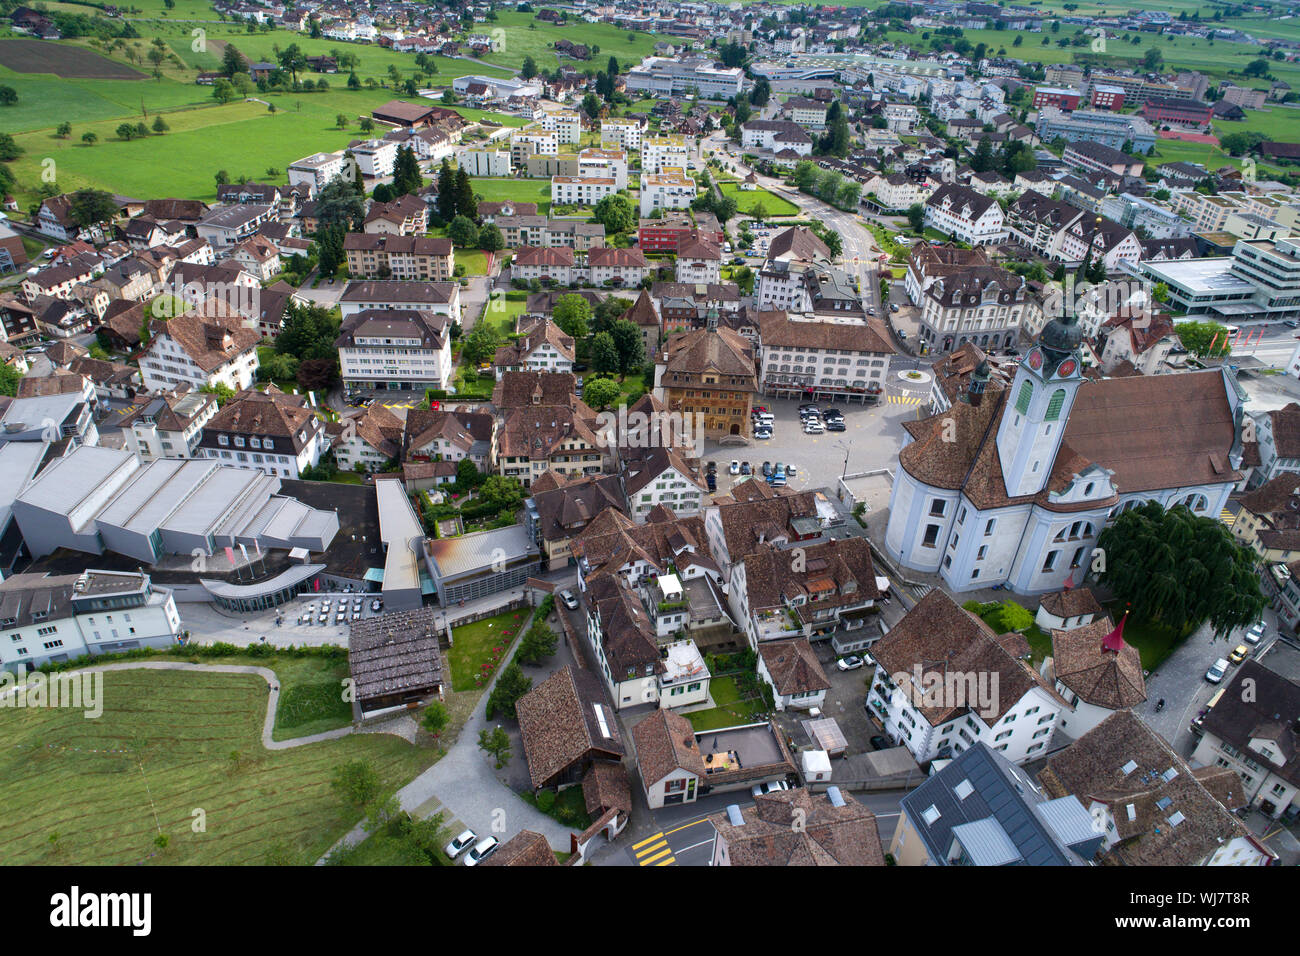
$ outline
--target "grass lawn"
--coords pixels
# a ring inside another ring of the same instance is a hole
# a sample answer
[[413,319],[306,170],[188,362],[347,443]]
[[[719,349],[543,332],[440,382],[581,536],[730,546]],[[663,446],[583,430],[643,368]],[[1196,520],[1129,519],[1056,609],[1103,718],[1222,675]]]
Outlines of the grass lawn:
[[685,714],[696,731],[716,729],[740,725],[752,722],[752,715],[761,711],[762,701],[754,699],[742,699],[739,689],[734,678],[728,677],[714,677],[710,683],[710,692],[716,705],[714,708]]
[[478,249],[459,249],[455,250],[455,262],[457,266],[464,265],[466,270],[466,274],[470,276],[483,276],[487,274],[487,262],[486,253]]
[[486,686],[499,664],[506,659],[508,649],[528,620],[527,612],[521,609],[506,612],[469,624],[453,627],[453,645],[447,656],[450,663],[453,689],[457,691],[475,690]]
[[[125,670],[104,675],[104,715],[91,721],[69,708],[0,709],[0,722],[7,744],[0,756],[0,793],[10,811],[0,831],[6,863],[75,865],[190,864],[262,864],[273,846],[301,865],[312,862],[360,818],[360,813],[345,809],[328,784],[336,768],[349,760],[367,759],[388,786],[402,786],[433,762],[433,754],[386,734],[355,735],[282,751],[267,752],[259,740],[268,696],[265,680],[255,676]],[[169,836],[170,846],[159,851],[152,842],[160,830]],[[206,830],[195,834],[191,824],[202,809]]]
[[546,215],[550,208],[550,180],[531,179],[475,178],[471,180],[473,192],[480,201],[537,202],[539,215]]
[[752,215],[757,207],[761,206],[765,218],[797,215],[800,209],[791,202],[764,189],[748,191],[741,190],[739,183],[728,182],[718,184],[722,194],[735,199],[740,214]]
[[526,299],[511,299],[506,295],[496,294],[485,304],[484,311],[477,321],[487,323],[503,337],[509,336],[514,333],[516,319],[526,311]]

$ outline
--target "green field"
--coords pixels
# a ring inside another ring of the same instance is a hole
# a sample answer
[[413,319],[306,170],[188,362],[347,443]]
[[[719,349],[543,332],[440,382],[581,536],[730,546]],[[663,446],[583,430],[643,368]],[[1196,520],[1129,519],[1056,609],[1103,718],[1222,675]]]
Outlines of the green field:
[[498,665],[505,660],[510,647],[528,620],[529,610],[522,609],[503,613],[472,623],[453,627],[453,646],[447,655],[451,671],[453,689],[457,691],[475,690],[486,686]]
[[471,181],[473,191],[480,201],[488,201],[537,202],[539,215],[546,215],[550,208],[550,181],[545,179],[517,179],[475,178]]
[[[2,709],[0,714],[6,745],[0,758],[0,791],[9,810],[0,831],[0,860],[9,865],[261,864],[274,846],[302,865],[314,861],[360,818],[358,811],[346,812],[328,784],[336,767],[350,760],[367,759],[390,787],[403,785],[431,763],[433,755],[394,736],[375,734],[355,735],[282,751],[266,751],[259,740],[267,702],[267,684],[260,676],[125,670],[104,675],[104,713],[96,720],[70,709]],[[160,831],[169,837],[169,845],[160,851],[153,842]],[[205,832],[193,832],[198,810],[203,812]]]
[[[130,141],[119,140],[115,131],[123,117],[74,124],[70,139],[57,139],[50,128],[14,136],[24,153],[11,167],[20,184],[18,197],[23,207],[34,198],[34,186],[39,183],[44,158],[53,159],[58,188],[63,192],[90,185],[141,198],[164,196],[212,200],[216,194],[215,172],[225,168],[234,182],[241,174],[256,180],[267,179],[267,168],[280,169],[279,182],[288,164],[313,152],[341,148],[358,135],[357,121],[389,97],[384,91],[332,91],[322,94],[267,94],[260,97],[277,106],[274,115],[262,103],[242,101],[163,114],[170,132]],[[334,123],[339,112],[352,117],[350,128],[339,130]],[[93,147],[82,144],[81,135],[92,130],[100,140]],[[152,124],[152,115],[136,115],[131,121]]]
[[[480,58],[487,62],[514,69],[521,66],[525,57],[531,56],[539,69],[551,71],[562,63],[582,71],[588,68],[604,70],[610,55],[616,56],[624,69],[652,52],[658,37],[654,34],[625,31],[611,24],[592,24],[573,18],[567,24],[560,26],[535,20],[533,14],[502,10],[497,21],[481,25],[481,29],[489,34],[498,29],[504,30],[504,49]],[[567,39],[574,43],[600,48],[587,62],[558,58],[553,49],[555,40]]]
[[734,198],[737,202],[737,207],[740,213],[751,214],[755,208],[761,205],[766,217],[785,216],[794,216],[799,214],[799,208],[789,201],[761,188],[749,191],[742,190],[739,183],[728,182],[718,184],[723,195]]

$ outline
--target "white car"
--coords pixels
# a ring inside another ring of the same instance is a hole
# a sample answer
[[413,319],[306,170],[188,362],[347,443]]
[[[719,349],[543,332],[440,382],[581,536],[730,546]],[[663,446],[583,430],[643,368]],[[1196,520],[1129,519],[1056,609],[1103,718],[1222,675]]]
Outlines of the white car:
[[476,843],[478,838],[472,830],[467,829],[453,839],[444,849],[445,854],[451,859],[454,860]]
[[823,434],[825,431],[825,426],[820,420],[812,419],[804,423],[803,432],[806,434]]
[[729,474],[734,475],[740,475],[740,464],[739,460],[731,460],[729,467]]
[[498,848],[499,842],[496,837],[489,836],[480,841],[467,852],[464,858],[464,865],[473,867],[479,864]]
[[579,602],[571,590],[566,588],[561,591],[559,595],[562,602],[568,610],[577,610],[579,606]]
[[1230,665],[1227,659],[1220,658],[1212,665],[1206,673],[1205,678],[1209,683],[1216,684],[1220,683],[1228,670]]
[[865,662],[859,655],[848,655],[837,660],[836,665],[839,670],[844,671],[848,671],[860,668],[864,666]]
[[755,785],[751,788],[751,794],[755,797],[780,791],[790,790],[789,785],[783,780],[779,780]]
[[1244,636],[1245,642],[1251,645],[1258,645],[1266,633],[1266,626],[1265,622],[1261,620],[1252,625]]

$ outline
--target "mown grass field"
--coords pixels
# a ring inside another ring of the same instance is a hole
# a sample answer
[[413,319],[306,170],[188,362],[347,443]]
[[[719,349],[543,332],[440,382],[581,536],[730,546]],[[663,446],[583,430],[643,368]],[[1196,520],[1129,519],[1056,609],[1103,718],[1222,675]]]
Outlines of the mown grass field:
[[[560,26],[543,21],[536,21],[533,14],[502,10],[497,21],[479,25],[475,28],[489,34],[498,29],[503,30],[503,50],[479,58],[487,62],[512,69],[520,68],[525,57],[531,56],[539,69],[554,70],[561,62],[582,70],[589,68],[605,70],[610,55],[616,56],[624,69],[649,54],[660,37],[650,33],[625,31],[611,24],[591,24],[572,18],[567,24]],[[556,56],[552,46],[558,39],[567,39],[574,43],[600,48],[589,60],[581,61]]]
[[[432,762],[432,753],[385,734],[356,735],[283,751],[267,752],[259,740],[267,699],[266,681],[255,676],[125,670],[104,675],[104,715],[93,721],[70,709],[0,710],[0,722],[6,745],[0,753],[0,793],[8,810],[0,827],[0,862],[11,865],[261,864],[271,851],[304,864],[312,862],[360,818],[358,813],[346,810],[328,786],[336,767],[350,760],[367,759],[389,786],[402,786]],[[160,851],[153,842],[160,831],[168,836],[170,845]],[[198,810],[203,812],[205,832],[193,832]]]
[[752,214],[756,207],[761,206],[766,217],[798,215],[799,209],[793,203],[764,189],[758,189],[747,191],[741,189],[738,182],[719,183],[719,188],[724,195],[736,199],[739,213]]
[[[234,182],[241,174],[261,181],[270,167],[280,170],[279,182],[287,165],[311,152],[341,148],[358,136],[358,119],[389,98],[384,91],[333,91],[323,94],[270,94],[260,97],[277,106],[273,115],[263,103],[245,101],[162,114],[171,131],[127,142],[117,137],[116,129],[124,117],[73,124],[72,136],[64,141],[55,137],[51,127],[14,136],[24,154],[10,166],[20,184],[18,197],[24,208],[32,199],[46,158],[53,159],[58,188],[65,192],[88,185],[143,198],[162,196],[213,200],[216,193],[215,172],[225,168]],[[99,136],[95,146],[84,146],[80,137],[89,130]],[[350,127],[340,130],[335,125],[339,112],[351,117]],[[147,116],[137,113],[130,121],[152,124],[153,112]]]
[[479,199],[488,201],[537,202],[539,215],[546,215],[550,207],[550,179],[517,179],[475,178],[470,181],[473,191]]

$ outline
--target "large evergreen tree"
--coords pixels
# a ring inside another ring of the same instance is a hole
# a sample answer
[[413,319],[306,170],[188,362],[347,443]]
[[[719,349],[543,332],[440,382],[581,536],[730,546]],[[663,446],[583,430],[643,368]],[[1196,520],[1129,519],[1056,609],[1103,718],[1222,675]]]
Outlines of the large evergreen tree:
[[448,223],[456,216],[456,174],[448,160],[444,158],[440,167],[437,180],[438,190],[436,205],[439,218]]
[[415,154],[410,147],[402,146],[398,151],[393,173],[392,191],[395,196],[418,193],[423,187],[424,183]]

